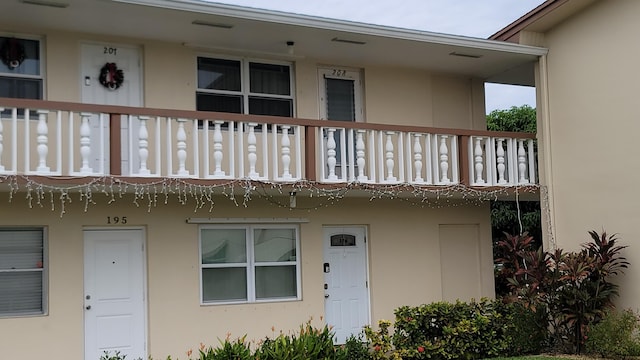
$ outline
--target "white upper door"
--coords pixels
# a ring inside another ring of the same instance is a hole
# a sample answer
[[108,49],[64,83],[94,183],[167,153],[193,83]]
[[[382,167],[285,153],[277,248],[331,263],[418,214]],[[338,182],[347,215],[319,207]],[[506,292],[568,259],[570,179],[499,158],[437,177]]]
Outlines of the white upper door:
[[146,313],[144,269],[144,239],[142,230],[85,230],[84,235],[84,250],[85,360],[97,360],[107,351],[113,355],[117,350],[129,359],[146,358]]
[[[140,48],[134,46],[108,43],[82,43],[81,48],[81,83],[82,103],[138,107],[142,106],[142,80]],[[106,136],[104,158],[100,150],[100,123],[97,116],[91,118],[91,160],[90,165],[96,172],[99,168],[100,162],[103,161],[105,172],[109,170],[109,150],[108,136]],[[129,148],[128,144],[129,134],[127,121],[122,121],[121,126],[122,152],[122,167],[123,175],[127,175],[129,167],[128,158]],[[107,135],[109,130],[108,121],[105,121],[103,130]],[[122,76],[119,83],[116,76],[120,70]],[[106,84],[101,83],[101,78]]]
[[324,262],[323,266],[324,276],[325,316],[327,324],[331,325],[336,336],[335,340],[337,344],[343,344],[349,336],[361,333],[364,326],[370,323],[369,299],[367,263],[367,254],[365,236],[365,229],[361,227],[325,227],[323,231],[324,245]]

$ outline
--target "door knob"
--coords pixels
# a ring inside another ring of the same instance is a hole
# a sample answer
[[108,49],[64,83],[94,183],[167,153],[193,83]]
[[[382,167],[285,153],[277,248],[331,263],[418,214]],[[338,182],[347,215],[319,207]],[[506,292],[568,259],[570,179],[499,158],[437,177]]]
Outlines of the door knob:
[[87,305],[86,308],[86,310],[90,310],[91,309],[91,305]]
[[330,295],[329,294],[325,294],[324,296],[325,298],[329,298]]

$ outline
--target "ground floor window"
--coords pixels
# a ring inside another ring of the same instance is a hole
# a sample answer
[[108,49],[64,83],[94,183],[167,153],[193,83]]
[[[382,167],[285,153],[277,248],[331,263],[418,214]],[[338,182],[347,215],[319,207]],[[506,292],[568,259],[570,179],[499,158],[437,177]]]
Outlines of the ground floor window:
[[288,300],[300,300],[299,229],[294,225],[208,225],[200,227],[201,303],[233,303]]
[[45,250],[46,246],[43,228],[0,228],[0,316],[13,316],[42,314],[46,312],[46,280],[46,261]]

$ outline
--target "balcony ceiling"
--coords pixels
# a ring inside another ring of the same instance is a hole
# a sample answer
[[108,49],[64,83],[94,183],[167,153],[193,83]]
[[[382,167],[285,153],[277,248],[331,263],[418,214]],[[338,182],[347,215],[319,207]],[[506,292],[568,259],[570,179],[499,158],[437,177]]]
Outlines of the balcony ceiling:
[[[3,9],[0,13],[0,31],[14,33],[44,34],[50,30],[74,32],[138,39],[164,41],[225,54],[245,54],[249,56],[293,60],[306,58],[324,64],[350,66],[388,66],[425,69],[446,73],[480,78],[488,81],[526,85],[534,85],[533,64],[546,49],[472,38],[364,24],[227,5],[187,0],[41,0],[69,6],[60,8],[24,3],[20,0],[3,0]],[[232,26],[228,28],[194,25],[194,21]],[[331,41],[335,38],[365,43],[359,44]],[[287,41],[296,42],[292,54],[288,52]]]

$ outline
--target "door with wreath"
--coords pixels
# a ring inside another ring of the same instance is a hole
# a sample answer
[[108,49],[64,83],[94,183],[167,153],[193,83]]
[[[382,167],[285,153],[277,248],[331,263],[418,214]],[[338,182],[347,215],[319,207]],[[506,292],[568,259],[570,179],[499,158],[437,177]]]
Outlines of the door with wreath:
[[[81,43],[81,86],[82,103],[138,107],[143,106],[141,56],[141,49],[135,46],[110,43]],[[98,115],[91,117],[91,158],[90,165],[95,173],[100,173],[101,168],[106,174],[118,172],[110,171],[109,144],[109,120],[107,116],[102,122]],[[129,129],[130,123],[126,117],[122,117],[120,127],[122,153],[120,174],[125,175],[130,175],[129,150],[130,134],[137,134],[137,120],[133,118],[131,132]],[[138,162],[135,151],[131,158],[133,163]],[[105,136],[101,142],[101,134]]]

